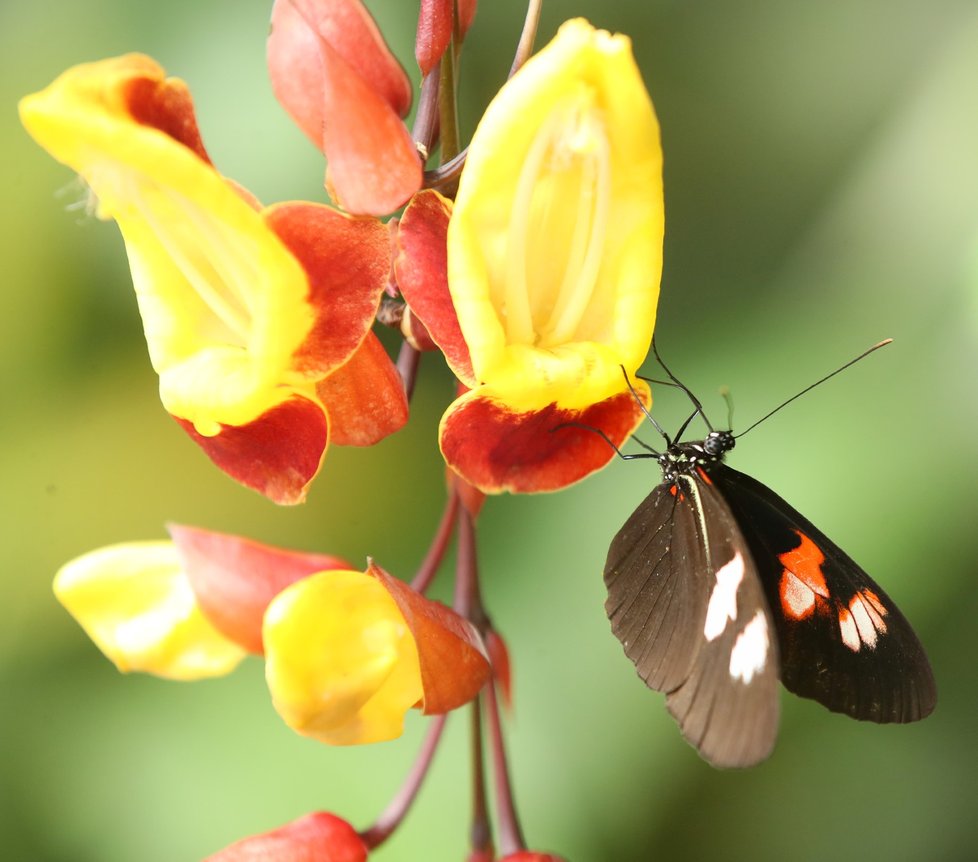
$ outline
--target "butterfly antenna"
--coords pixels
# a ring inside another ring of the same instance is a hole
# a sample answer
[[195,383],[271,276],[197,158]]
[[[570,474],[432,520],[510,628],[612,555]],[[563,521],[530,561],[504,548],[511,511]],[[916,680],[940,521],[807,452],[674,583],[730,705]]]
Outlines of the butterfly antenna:
[[[672,441],[670,437],[664,429],[652,415],[638,394],[630,380],[624,366],[620,366],[624,378],[627,386],[630,392],[643,413],[653,426],[664,439],[668,448],[672,445]],[[645,448],[652,452],[656,451],[650,447],[636,440]]]
[[715,430],[706,415],[700,401],[691,391],[686,385],[679,381],[663,361],[658,351],[654,337],[652,343],[652,349],[657,361],[675,386],[681,389],[687,396],[694,406],[695,410],[693,414],[683,423],[676,435],[676,440],[678,441],[689,424],[696,415],[700,416],[711,433]]
[[722,386],[720,389],[720,394],[726,403],[727,404],[728,412],[727,428],[732,430],[733,424],[734,406],[731,392],[728,386]]
[[805,388],[775,408],[755,422],[746,429],[734,437],[738,439],[782,409],[803,395],[879,349],[891,343],[893,339],[887,338],[873,346],[835,370]]
[[553,433],[564,428],[574,427],[591,432],[601,437],[604,441],[616,454],[622,460],[632,460],[648,458],[660,458],[662,454],[633,435],[631,439],[652,454],[625,454],[620,449],[603,430],[584,423],[571,421],[562,423],[549,430]]

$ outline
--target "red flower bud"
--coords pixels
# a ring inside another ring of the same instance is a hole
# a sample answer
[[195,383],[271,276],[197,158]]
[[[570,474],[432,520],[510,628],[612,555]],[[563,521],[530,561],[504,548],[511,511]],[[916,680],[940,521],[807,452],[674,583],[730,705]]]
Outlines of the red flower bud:
[[498,862],[566,862],[565,858],[552,854],[542,853],[526,850],[522,850],[501,858]]
[[204,862],[262,862],[269,859],[278,862],[366,862],[368,850],[361,838],[348,822],[332,814],[320,812],[307,815],[277,829],[241,840],[207,858]]
[[316,147],[322,150],[328,161],[327,189],[349,213],[385,215],[403,205],[422,184],[422,165],[412,138],[401,120],[411,104],[411,83],[389,50],[374,22],[360,0],[277,0],[272,11],[271,31],[268,42],[268,66],[275,96]]

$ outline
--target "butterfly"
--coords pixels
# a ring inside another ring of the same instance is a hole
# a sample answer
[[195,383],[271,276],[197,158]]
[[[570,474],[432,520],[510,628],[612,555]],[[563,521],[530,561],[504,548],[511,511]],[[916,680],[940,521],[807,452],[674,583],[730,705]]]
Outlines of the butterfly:
[[[621,458],[656,458],[664,476],[612,540],[603,572],[608,594],[606,608],[613,632],[649,688],[666,693],[666,705],[684,735],[706,761],[717,767],[748,767],[766,758],[774,747],[779,719],[779,681],[790,691],[857,719],[883,723],[916,721],[928,715],[936,704],[936,685],[926,654],[911,626],[887,594],[843,550],[771,489],[723,462],[740,435],[712,428],[695,396],[664,367],[672,383],[686,393],[696,408],[673,438],[645,411],[667,444],[661,453],[638,441],[648,452]],[[682,434],[697,415],[705,420],[710,433],[702,440],[681,443]],[[807,388],[759,421],[884,344],[886,340]]]

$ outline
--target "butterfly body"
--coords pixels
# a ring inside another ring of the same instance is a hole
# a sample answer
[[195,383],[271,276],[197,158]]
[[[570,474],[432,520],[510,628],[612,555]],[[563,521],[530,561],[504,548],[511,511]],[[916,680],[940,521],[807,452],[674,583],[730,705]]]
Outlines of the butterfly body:
[[852,717],[879,722],[909,722],[925,717],[935,706],[936,688],[924,650],[908,622],[881,588],[831,540],[769,488],[723,463],[736,438],[729,431],[713,431],[702,441],[669,444],[665,452],[633,457],[656,457],[664,478],[634,512],[611,543],[604,573],[608,594],[606,609],[614,632],[649,687],[666,693],[666,704],[684,734],[706,760],[718,766],[749,766],[769,756],[777,734],[780,680],[790,690]]

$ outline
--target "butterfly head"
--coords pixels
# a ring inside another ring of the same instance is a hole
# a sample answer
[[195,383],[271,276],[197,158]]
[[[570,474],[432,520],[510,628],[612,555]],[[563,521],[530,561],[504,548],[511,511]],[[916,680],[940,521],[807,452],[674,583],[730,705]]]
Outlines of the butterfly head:
[[715,431],[710,432],[702,444],[703,449],[709,456],[721,457],[734,448],[736,440],[731,431]]

